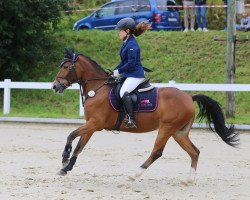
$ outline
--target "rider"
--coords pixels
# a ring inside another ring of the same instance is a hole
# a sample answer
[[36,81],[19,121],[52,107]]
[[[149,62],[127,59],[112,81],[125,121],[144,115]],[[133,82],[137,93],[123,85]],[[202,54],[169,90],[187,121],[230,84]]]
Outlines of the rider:
[[150,24],[142,22],[137,25],[133,19],[128,17],[120,20],[117,24],[116,28],[118,31],[119,39],[123,40],[123,44],[120,50],[120,54],[121,60],[120,64],[117,66],[113,72],[113,76],[117,77],[121,75],[121,77],[126,78],[121,88],[120,93],[121,98],[127,114],[128,118],[126,122],[126,128],[136,128],[135,116],[133,112],[132,101],[129,93],[133,91],[138,85],[144,81],[145,77],[143,67],[141,63],[140,56],[140,48],[134,36],[139,36],[150,28]]

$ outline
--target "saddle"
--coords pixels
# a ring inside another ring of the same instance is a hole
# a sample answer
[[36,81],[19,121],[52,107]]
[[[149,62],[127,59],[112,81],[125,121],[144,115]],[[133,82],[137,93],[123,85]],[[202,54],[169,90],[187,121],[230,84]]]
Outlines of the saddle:
[[[143,82],[133,91],[130,94],[133,104],[133,112],[137,113],[140,112],[152,112],[156,110],[158,103],[158,89],[153,86],[149,83],[150,79],[147,79]],[[118,130],[119,131],[121,125],[126,115],[125,109],[123,108],[122,101],[120,97],[120,90],[125,79],[119,79],[121,80],[115,82],[113,85],[109,95],[109,101],[111,106],[115,111],[119,112],[118,116],[114,130]]]

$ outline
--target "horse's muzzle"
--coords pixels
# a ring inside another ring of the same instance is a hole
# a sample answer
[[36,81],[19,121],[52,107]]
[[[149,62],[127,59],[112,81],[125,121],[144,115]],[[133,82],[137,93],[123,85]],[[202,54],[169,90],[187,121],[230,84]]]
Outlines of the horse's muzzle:
[[68,88],[63,84],[59,82],[55,81],[52,86],[52,90],[56,93],[63,93],[64,89]]

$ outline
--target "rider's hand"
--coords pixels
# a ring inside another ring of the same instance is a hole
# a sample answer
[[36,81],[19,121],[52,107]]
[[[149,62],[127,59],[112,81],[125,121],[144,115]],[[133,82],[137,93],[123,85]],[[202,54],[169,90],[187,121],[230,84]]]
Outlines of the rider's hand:
[[113,73],[114,78],[115,77],[119,77],[120,75],[118,70],[114,70]]

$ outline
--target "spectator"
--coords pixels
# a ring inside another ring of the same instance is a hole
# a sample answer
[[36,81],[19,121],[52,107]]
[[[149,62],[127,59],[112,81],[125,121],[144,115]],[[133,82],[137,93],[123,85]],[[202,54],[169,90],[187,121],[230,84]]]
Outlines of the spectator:
[[198,6],[205,6],[203,7],[196,7],[196,12],[198,27],[198,31],[202,31],[202,27],[204,32],[208,32],[206,21],[206,0],[195,0],[195,5]]
[[[190,30],[192,31],[196,31],[194,30],[195,18],[195,10],[194,5],[195,7],[195,1],[193,0],[183,0],[184,12],[184,25],[185,27],[184,32],[188,32],[189,28],[189,14],[190,16],[190,22],[191,20],[190,26]],[[194,6],[192,7],[187,7],[189,6]]]
[[242,17],[240,26],[239,24],[236,25],[236,29],[238,30],[245,31],[245,32],[250,31],[250,17],[247,12],[248,11],[246,11],[242,13]]

